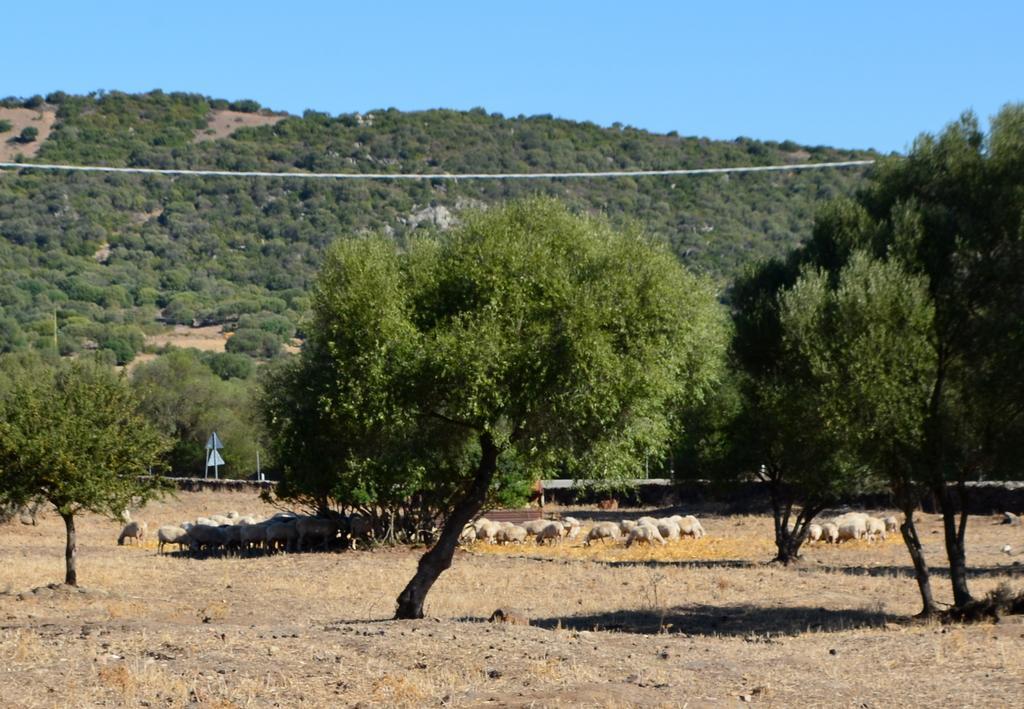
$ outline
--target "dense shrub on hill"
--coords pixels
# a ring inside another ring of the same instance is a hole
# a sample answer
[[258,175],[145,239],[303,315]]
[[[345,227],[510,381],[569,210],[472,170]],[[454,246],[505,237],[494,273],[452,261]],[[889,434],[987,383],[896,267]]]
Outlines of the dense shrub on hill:
[[[12,318],[25,333],[57,311],[60,330],[73,312],[98,322],[136,322],[155,318],[157,306],[168,324],[236,324],[243,316],[276,312],[296,326],[307,305],[306,293],[330,241],[370,231],[384,231],[402,245],[419,230],[448,227],[464,209],[533,194],[555,195],[577,210],[604,213],[614,222],[636,221],[667,243],[688,266],[716,277],[724,286],[746,262],[781,253],[808,234],[815,203],[821,198],[852,193],[862,173],[836,170],[807,173],[601,180],[446,182],[338,182],[276,179],[166,177],[114,174],[0,173],[0,282],[14,290],[0,294],[0,318]],[[195,142],[214,110],[258,111],[260,105],[250,101],[227,102],[194,94],[154,92],[138,95],[109,91],[77,97],[58,92],[47,99],[58,111],[54,129],[36,157],[40,161],[157,167],[368,172],[469,172],[677,168],[814,161],[863,157],[863,153],[741,139],[729,142],[655,134],[622,125],[609,128],[541,116],[508,118],[480,110],[403,113],[394,109],[334,117],[313,111],[266,126],[239,129],[226,138]],[[22,107],[26,99],[9,98],[2,105]]]

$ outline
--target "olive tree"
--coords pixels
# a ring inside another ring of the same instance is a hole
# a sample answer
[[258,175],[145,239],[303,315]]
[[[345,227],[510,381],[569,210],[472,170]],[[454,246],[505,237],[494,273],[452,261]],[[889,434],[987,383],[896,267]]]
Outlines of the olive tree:
[[[451,562],[462,528],[483,508],[504,462],[512,459],[534,476],[554,466],[580,479],[619,479],[636,475],[645,454],[664,450],[674,430],[673,412],[703,396],[719,372],[725,334],[721,314],[710,285],[685,271],[668,251],[636,231],[614,231],[602,220],[574,215],[552,200],[531,200],[464,216],[462,224],[447,235],[412,238],[402,249],[383,236],[339,240],[329,251],[313,295],[307,344],[288,380],[293,400],[318,410],[325,427],[311,432],[308,460],[331,451],[334,461],[320,460],[320,478],[328,486],[331,478],[370,464],[395,479],[418,474],[425,486],[439,480],[453,492],[438,540],[420,559],[417,571],[397,599],[396,618],[422,618],[427,592]],[[270,426],[289,420],[289,408],[270,408]]]
[[65,584],[78,585],[75,516],[87,511],[115,518],[130,505],[145,501],[161,491],[159,478],[145,476],[151,466],[158,466],[167,443],[139,412],[135,397],[122,376],[99,364],[83,361],[68,365],[35,365],[3,368],[11,378],[0,396],[0,501],[19,504],[42,499],[53,505],[66,526]]
[[931,367],[922,439],[916,453],[915,483],[926,488],[940,506],[955,607],[963,607],[973,600],[968,587],[965,540],[969,510],[969,481],[985,477],[1017,476],[1024,437],[1024,240],[1024,106],[1006,106],[992,121],[990,133],[982,133],[974,116],[968,113],[937,136],[921,135],[906,158],[883,160],[856,201],[833,206],[816,226],[815,234],[798,258],[837,274],[857,249],[869,250],[874,257],[897,260],[904,270],[923,279],[934,311],[929,342]]
[[835,438],[853,460],[872,471],[888,485],[905,518],[900,529],[913,563],[923,605],[921,616],[935,613],[928,566],[912,515],[925,492],[921,480],[923,461],[920,454],[925,438],[925,424],[937,360],[932,346],[934,310],[923,278],[907,273],[896,260],[882,261],[856,250],[833,282],[825,271],[806,266],[794,287],[783,295],[784,315],[789,338],[807,363],[809,376],[819,384],[824,422],[836,432]]

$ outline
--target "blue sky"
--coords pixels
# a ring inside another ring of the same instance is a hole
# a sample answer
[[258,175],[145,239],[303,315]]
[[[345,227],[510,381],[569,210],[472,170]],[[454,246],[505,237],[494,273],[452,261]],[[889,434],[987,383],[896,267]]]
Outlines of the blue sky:
[[1024,101],[1024,3],[906,2],[575,2],[305,2],[190,2],[15,2],[4,8],[6,70],[0,83],[0,94],[25,96],[59,89],[78,94],[101,88],[135,92],[157,88],[195,92],[228,99],[252,98],[269,107],[298,113],[309,107],[334,114],[393,106],[403,110],[481,107],[508,115],[544,113],[606,125],[618,122],[656,131],[730,139],[740,136],[903,152],[919,132],[938,130],[969,108],[985,119],[1007,102]]

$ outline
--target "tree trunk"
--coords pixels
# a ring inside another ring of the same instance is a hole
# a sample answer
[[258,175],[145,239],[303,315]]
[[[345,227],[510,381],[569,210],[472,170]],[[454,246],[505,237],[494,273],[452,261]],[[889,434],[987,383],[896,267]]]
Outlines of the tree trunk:
[[959,515],[959,521],[950,489],[948,485],[943,484],[942,489],[938,493],[942,509],[945,543],[950,569],[950,577],[953,593],[955,607],[962,607],[974,600],[968,588],[964,535],[968,514],[963,494],[961,494],[961,509]]
[[485,433],[480,436],[481,458],[468,491],[456,504],[447,520],[435,545],[421,557],[416,573],[398,597],[395,619],[416,619],[425,617],[423,608],[426,596],[435,581],[450,565],[463,529],[483,507],[496,470],[499,451],[490,434]]
[[918,617],[927,618],[932,616],[938,611],[933,599],[928,566],[924,556],[922,546],[913,521],[913,506],[903,508],[905,521],[901,526],[901,533],[913,563],[917,582],[922,599],[923,607]]
[[73,586],[77,586],[77,541],[73,514],[61,512],[61,516],[65,522],[66,530],[66,549],[65,553],[66,569],[65,584]]
[[776,539],[777,555],[773,562],[785,565],[795,562],[799,559],[799,551],[807,536],[810,523],[820,511],[820,507],[804,507],[797,515],[792,528],[789,528],[788,521],[791,512],[788,510],[782,519],[776,522]]

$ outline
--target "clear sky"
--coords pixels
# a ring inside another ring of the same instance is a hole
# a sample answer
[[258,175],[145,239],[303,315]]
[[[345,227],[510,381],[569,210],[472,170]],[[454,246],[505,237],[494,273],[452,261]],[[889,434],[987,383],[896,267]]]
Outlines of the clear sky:
[[684,2],[518,1],[318,2],[175,0],[171,2],[50,0],[46,3],[12,2],[4,6],[4,66],[0,95],[27,96],[59,89],[76,94],[101,89],[135,92],[156,88],[194,92],[227,99],[252,98],[271,108],[299,113],[308,108],[337,113],[394,107],[404,110],[481,107],[508,115],[544,113],[606,125],[619,122],[650,130],[731,139],[740,136],[903,152],[920,131],[936,131],[969,108],[985,119],[1007,102],[1024,101],[1024,2],[830,2]]

